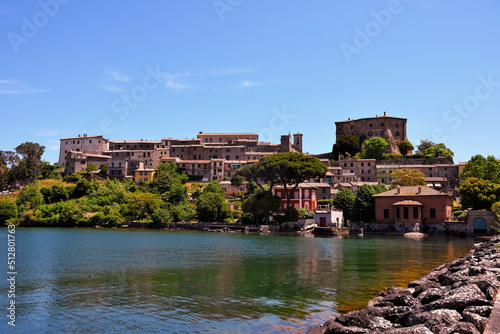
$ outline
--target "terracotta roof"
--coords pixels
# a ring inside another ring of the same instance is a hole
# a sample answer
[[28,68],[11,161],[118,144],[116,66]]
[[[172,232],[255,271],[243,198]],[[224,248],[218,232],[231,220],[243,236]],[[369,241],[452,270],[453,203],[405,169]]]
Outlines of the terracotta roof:
[[198,133],[197,136],[209,136],[207,137],[214,136],[252,136],[258,136],[257,134],[251,133]]
[[[448,195],[432,188],[425,186],[403,186],[378,194],[372,196],[375,197],[388,197],[399,196],[403,197],[412,196],[417,196],[442,195],[446,196]],[[421,192],[419,194],[419,188],[421,188]],[[399,194],[397,192],[399,188]]]
[[447,178],[445,177],[425,177],[425,182],[447,182]]
[[146,144],[150,143],[154,143],[158,144],[162,143],[162,141],[150,140],[110,140],[110,143],[119,144],[123,144],[130,143],[128,144],[139,143],[146,143]]
[[319,187],[330,187],[332,186],[328,183],[324,182],[314,182],[314,184],[313,182],[314,186]]
[[[305,183],[299,183],[298,187],[296,188],[308,188],[317,189],[317,187],[313,185],[315,184],[313,183],[307,183],[303,182]],[[284,187],[280,185],[273,188],[278,189],[284,188]],[[294,185],[287,185],[287,188],[290,189],[294,187]]]
[[94,135],[92,136],[83,136],[71,137],[59,139],[62,141],[63,140],[77,139],[100,138],[105,140],[109,140],[105,138],[101,135]]
[[400,201],[393,204],[393,206],[423,206],[423,204],[417,201],[409,200],[402,200],[404,201]]
[[344,123],[356,121],[374,119],[389,118],[393,119],[408,120],[405,118],[401,118],[392,116],[380,115],[382,116],[370,117],[356,119],[352,119],[336,122],[335,122],[336,124],[340,123]]

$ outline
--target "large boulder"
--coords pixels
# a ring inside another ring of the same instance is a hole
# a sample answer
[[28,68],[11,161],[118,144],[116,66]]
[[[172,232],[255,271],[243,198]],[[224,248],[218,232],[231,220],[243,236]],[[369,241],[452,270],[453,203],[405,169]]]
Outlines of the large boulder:
[[460,313],[455,310],[447,309],[439,309],[426,312],[417,312],[411,315],[406,321],[405,326],[409,327],[414,326],[420,324],[424,325],[436,334],[437,328],[443,325],[449,326],[453,325],[459,321],[461,317]]

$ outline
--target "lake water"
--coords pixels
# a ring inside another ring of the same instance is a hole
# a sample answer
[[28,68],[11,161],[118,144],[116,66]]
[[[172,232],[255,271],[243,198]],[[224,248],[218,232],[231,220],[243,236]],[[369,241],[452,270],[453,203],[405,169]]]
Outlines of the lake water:
[[[418,239],[383,236],[320,238],[311,236],[230,234],[184,231],[17,228],[16,233],[17,278],[16,287],[16,331],[6,324],[8,284],[3,280],[0,300],[3,311],[0,332],[37,333],[302,333],[342,312],[364,308],[367,302],[388,285],[404,286],[438,266],[468,252],[476,239],[433,237]],[[0,253],[3,272],[7,277],[7,230],[3,228],[0,232]]]

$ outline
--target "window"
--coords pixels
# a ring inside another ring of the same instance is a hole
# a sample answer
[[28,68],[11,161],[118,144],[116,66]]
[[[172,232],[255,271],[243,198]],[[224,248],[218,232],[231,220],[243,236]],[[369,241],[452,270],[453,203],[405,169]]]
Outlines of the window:
[[403,217],[404,219],[408,219],[409,217],[409,209],[408,207],[404,207],[403,210]]
[[364,167],[364,163],[361,163],[361,166]]
[[436,210],[437,209],[434,208],[430,209],[430,217],[431,219],[435,219],[436,217]]
[[92,140],[89,140],[90,145],[92,142]]
[[372,123],[369,123],[369,127],[371,128],[372,127]]
[[381,124],[381,127],[385,126],[384,125],[383,121]]
[[347,163],[344,163],[344,167],[347,167]]
[[352,163],[350,163],[350,167],[353,167],[354,164]]
[[384,214],[384,218],[387,219],[389,218],[389,209],[384,209],[383,214]]
[[219,138],[219,142],[222,142],[222,138]]
[[413,207],[413,217],[414,219],[418,219],[418,207]]
[[396,124],[396,127],[399,127],[399,124]]
[[142,176],[143,174],[143,172],[141,170],[139,174]]
[[226,155],[226,160],[230,160],[230,156],[228,155]]
[[395,135],[398,136],[400,135],[398,130],[397,132],[396,130]]
[[361,173],[364,174],[364,170],[361,170]]
[[400,207],[397,207],[396,210],[396,218],[399,219],[400,219]]

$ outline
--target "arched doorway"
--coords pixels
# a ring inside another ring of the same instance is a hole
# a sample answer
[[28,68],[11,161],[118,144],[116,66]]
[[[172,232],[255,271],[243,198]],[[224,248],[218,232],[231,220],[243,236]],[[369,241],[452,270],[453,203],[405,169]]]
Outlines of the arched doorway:
[[477,217],[476,219],[475,217],[473,224],[474,234],[487,234],[487,224],[485,219],[481,217]]

